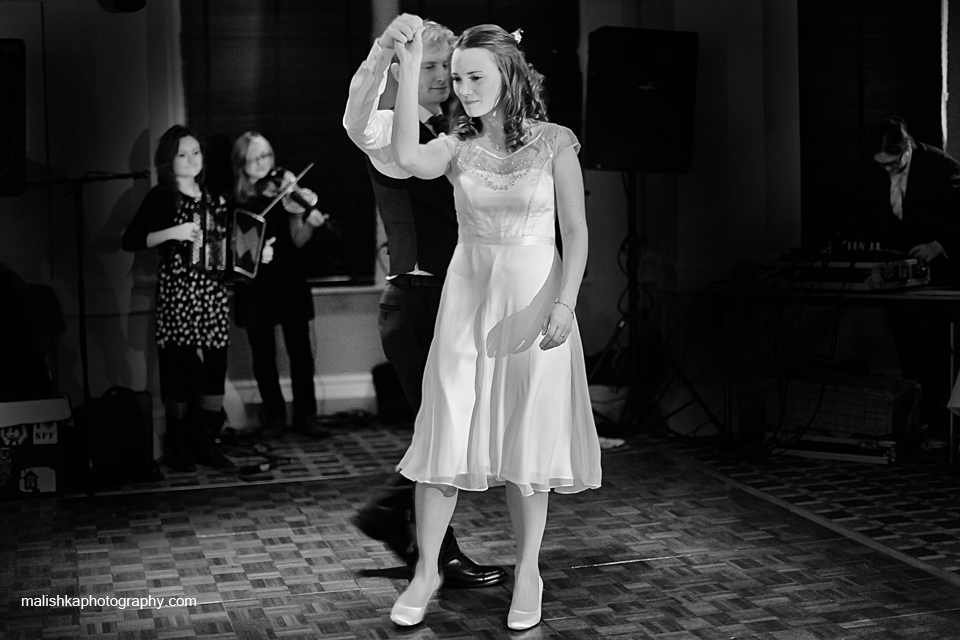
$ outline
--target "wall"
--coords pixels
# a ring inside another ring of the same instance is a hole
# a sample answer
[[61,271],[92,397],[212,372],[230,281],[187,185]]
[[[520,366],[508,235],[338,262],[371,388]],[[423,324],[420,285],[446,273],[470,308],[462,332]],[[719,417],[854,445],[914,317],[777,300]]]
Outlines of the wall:
[[147,261],[119,251],[119,235],[150,185],[146,180],[114,179],[85,183],[80,179],[92,172],[127,173],[148,168],[152,142],[172,123],[183,119],[176,36],[177,7],[175,3],[153,3],[148,9],[132,14],[108,14],[96,4],[54,0],[44,2],[11,0],[0,5],[0,36],[25,39],[27,54],[27,181],[33,183],[23,196],[0,199],[0,253],[4,261],[28,281],[49,286],[55,291],[65,314],[66,333],[61,337],[54,364],[58,386],[78,405],[83,396],[78,317],[82,277],[88,323],[91,387],[95,396],[115,383],[143,387],[146,383],[147,342],[145,320],[150,298],[138,279],[151,269]]
[[[679,383],[670,359],[680,360],[680,372],[692,380],[712,412],[722,411],[722,323],[704,292],[711,283],[750,278],[769,270],[778,256],[800,243],[799,93],[797,67],[797,1],[762,2],[758,0],[662,0],[639,2],[627,0],[592,0],[581,4],[582,36],[581,64],[586,78],[588,33],[605,25],[698,32],[699,46],[693,164],[686,175],[650,174],[640,177],[640,231],[649,239],[641,254],[640,280],[649,295],[642,296],[643,317],[664,339],[665,361],[641,344],[639,357],[642,375],[670,377],[675,388],[660,399],[662,413],[679,412],[670,421],[673,428],[689,432],[709,417],[701,408],[677,409],[694,400],[689,388]],[[591,242],[589,273],[580,302],[579,314],[587,354],[602,349],[612,335],[621,313],[617,303],[626,284],[617,249],[626,234],[626,200],[619,173],[587,171],[585,175]],[[610,105],[611,117],[621,117],[626,132],[630,126],[630,105]]]
[[[770,264],[771,258],[799,243],[799,168],[796,60],[796,1],[720,0],[589,0],[581,3],[581,68],[586,80],[588,33],[604,25],[697,31],[700,37],[694,164],[688,175],[646,175],[642,216],[649,242],[642,254],[641,276],[657,303],[652,320],[664,330],[676,326],[693,297],[686,294],[711,281]],[[0,37],[27,38],[30,180],[44,179],[48,156],[52,177],[78,177],[91,170],[129,171],[147,168],[157,138],[171,124],[183,119],[177,47],[178,14],[176,2],[150,2],[145,10],[131,14],[107,14],[94,2],[8,0],[0,5]],[[153,256],[121,253],[117,240],[149,185],[144,180],[100,182],[85,189],[84,209],[91,390],[97,396],[114,383],[151,390],[159,398],[152,332],[152,295],[156,265]],[[78,342],[73,207],[69,187],[32,188],[24,198],[2,199],[0,254],[27,279],[54,287],[66,311],[68,331],[61,339],[57,372],[60,385],[76,402],[82,395]],[[370,369],[383,359],[376,328],[378,287],[316,292],[313,337],[318,373],[318,393],[326,413],[352,406],[375,409]],[[587,354],[602,350],[619,320],[618,300],[627,280],[618,265],[617,248],[626,233],[625,199],[619,173],[587,171],[585,177],[592,250],[578,311]],[[256,400],[245,337],[235,333],[230,357],[228,400],[232,420],[247,421],[243,400]],[[396,13],[391,2],[374,2],[373,39]],[[704,367],[716,356],[711,344],[716,331],[709,324],[697,340]],[[40,23],[42,11],[46,21],[47,96],[44,101]],[[629,105],[611,105],[611,114],[629,126]]]
[[[700,40],[693,164],[689,173],[681,175],[649,174],[640,178],[646,185],[646,196],[639,205],[640,229],[649,239],[641,254],[641,280],[654,288],[675,294],[688,291],[751,267],[768,266],[776,256],[799,243],[799,129],[796,60],[796,2],[763,3],[753,0],[742,0],[732,7],[730,2],[634,2],[623,0],[582,2],[581,67],[586,78],[588,33],[602,26],[609,25],[697,32]],[[616,302],[627,280],[620,270],[616,248],[627,234],[626,199],[618,172],[587,171],[585,176],[592,247],[588,279],[580,313],[582,324],[613,328],[619,315]],[[602,330],[585,333],[587,353],[602,347],[607,336]],[[610,105],[629,129],[629,105]]]
[[[106,13],[96,2],[7,0],[0,4],[0,37],[25,39],[27,51],[27,134],[28,182],[58,184],[33,186],[21,197],[0,198],[0,258],[28,281],[52,287],[63,309],[66,327],[52,363],[58,387],[77,406],[83,399],[83,369],[81,365],[75,192],[73,181],[92,171],[127,173],[149,168],[157,139],[171,124],[184,121],[179,42],[179,3],[154,1],[136,13]],[[85,288],[89,383],[93,397],[115,384],[151,390],[159,411],[159,387],[153,331],[153,296],[157,263],[152,251],[132,254],[119,250],[119,238],[151,184],[146,180],[123,179],[91,183],[82,188],[84,220],[79,246],[84,256],[82,272]],[[376,328],[378,287],[361,289],[325,289],[314,297],[318,319],[313,324],[313,346],[317,362],[317,394],[324,412],[354,408],[376,411],[370,370],[383,359]],[[232,423],[243,425],[248,419],[242,400],[257,401],[245,336],[233,330],[226,403]]]

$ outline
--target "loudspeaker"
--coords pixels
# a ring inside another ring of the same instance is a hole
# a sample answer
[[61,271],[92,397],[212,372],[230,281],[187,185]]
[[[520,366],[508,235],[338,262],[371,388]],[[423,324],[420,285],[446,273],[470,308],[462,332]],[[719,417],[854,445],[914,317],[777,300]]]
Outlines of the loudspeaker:
[[145,7],[146,0],[98,0],[99,5],[106,11],[112,13],[131,12],[135,12]]
[[137,391],[122,387],[112,387],[101,396],[77,407],[74,413],[75,432],[64,438],[68,453],[78,465],[73,469],[80,480],[84,471],[93,474],[93,480],[134,481],[162,480],[163,476],[154,458],[153,444],[153,408],[152,395],[147,391]]
[[25,146],[26,113],[25,52],[25,41],[18,39],[0,39],[0,196],[19,196],[24,192],[26,175]]
[[698,33],[618,27],[602,27],[589,34],[586,126],[583,156],[586,168],[661,173],[682,173],[688,171],[692,163],[698,44]]

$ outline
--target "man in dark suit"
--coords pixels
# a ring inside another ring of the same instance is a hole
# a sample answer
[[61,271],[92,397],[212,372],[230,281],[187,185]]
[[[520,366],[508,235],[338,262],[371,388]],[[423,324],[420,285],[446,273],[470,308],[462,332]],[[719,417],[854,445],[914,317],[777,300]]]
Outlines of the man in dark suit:
[[[871,166],[865,180],[865,225],[886,248],[899,251],[930,265],[931,284],[953,288],[960,282],[960,163],[940,149],[916,141],[908,132],[902,119],[888,119],[879,123],[869,132],[868,145]],[[943,435],[949,417],[945,407],[949,391],[949,316],[939,312],[920,312],[914,309],[890,308],[887,313],[905,378],[916,380],[921,383],[921,421],[929,425],[934,435]]]
[[960,258],[960,213],[957,209],[960,186],[960,163],[940,149],[914,140],[901,120],[884,120],[873,128],[868,139],[872,165],[868,178],[867,207],[870,218],[869,223],[887,248],[897,249],[931,265],[931,276],[941,285],[952,286],[957,283],[957,263]]
[[[444,176],[430,181],[414,178],[394,162],[391,147],[393,111],[376,109],[390,72],[396,77],[399,65],[392,63],[395,45],[412,39],[416,29],[423,27],[424,51],[419,80],[420,128],[421,143],[445,132],[442,107],[450,95],[449,63],[454,35],[448,28],[406,13],[396,18],[378,39],[352,79],[343,124],[350,138],[367,156],[367,165],[381,218],[386,230],[390,261],[386,287],[380,301],[379,329],[384,353],[396,371],[405,395],[414,411],[420,408],[422,376],[433,335],[443,280],[457,242],[458,231],[452,186]],[[366,535],[385,542],[412,567],[417,556],[411,532],[414,483],[397,473],[388,489],[359,512],[354,522]],[[478,566],[461,552],[452,531],[449,527],[439,555],[445,587],[478,587],[498,584],[506,578],[506,571],[496,566]]]

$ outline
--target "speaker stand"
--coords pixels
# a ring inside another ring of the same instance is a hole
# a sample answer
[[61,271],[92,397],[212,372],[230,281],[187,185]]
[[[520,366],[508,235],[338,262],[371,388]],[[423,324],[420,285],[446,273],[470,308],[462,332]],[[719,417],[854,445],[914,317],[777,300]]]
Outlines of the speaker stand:
[[620,352],[626,354],[626,360],[622,359],[612,367],[614,381],[619,381],[626,367],[627,379],[627,391],[625,405],[617,426],[627,429],[638,428],[642,413],[639,383],[639,358],[637,353],[641,328],[640,303],[640,289],[638,277],[642,245],[646,243],[646,238],[638,231],[637,176],[635,171],[626,171],[621,174],[625,181],[627,205],[627,235],[623,245],[626,251],[627,298],[628,302],[626,310],[620,309],[621,316],[612,334],[588,376],[588,383],[594,380],[604,363],[615,358],[622,334],[626,329],[628,338],[626,347],[621,347]]
[[[628,331],[628,343],[625,349],[627,356],[626,363],[622,361],[615,367],[614,380],[618,379],[626,364],[628,375],[626,403],[618,425],[623,428],[639,428],[644,408],[640,385],[640,354],[641,336],[659,333],[642,313],[640,307],[640,290],[639,275],[642,247],[647,241],[644,224],[638,230],[638,222],[637,173],[633,171],[624,171],[627,206],[627,237],[625,241],[627,256],[626,264],[627,278],[627,311],[621,310],[621,317],[613,333],[588,377],[588,381],[594,379],[605,360],[612,357],[624,330]],[[703,398],[677,362],[663,345],[660,353],[675,375],[721,434],[725,433],[724,424]],[[646,182],[643,178],[639,184],[642,201],[646,200]]]
[[[637,175],[636,171],[626,171],[627,224],[627,294],[628,304],[626,316],[628,335],[628,363],[629,381],[627,401],[625,411],[628,420],[636,426],[641,418],[640,410],[639,367],[638,353],[641,322],[639,272],[642,248],[647,242],[647,237],[638,230]],[[644,192],[645,201],[645,180],[640,180]]]

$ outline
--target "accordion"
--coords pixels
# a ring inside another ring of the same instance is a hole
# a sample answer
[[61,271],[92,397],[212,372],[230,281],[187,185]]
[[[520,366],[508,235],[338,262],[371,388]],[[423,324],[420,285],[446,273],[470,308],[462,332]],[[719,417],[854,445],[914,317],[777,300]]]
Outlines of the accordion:
[[198,227],[200,231],[194,238],[190,252],[189,263],[191,268],[214,275],[222,275],[227,271],[228,263],[228,232],[226,224],[217,219],[217,213],[222,210],[217,208],[203,211],[198,211],[193,214],[193,221]]
[[265,238],[266,222],[265,217],[239,208],[231,226],[221,222],[226,216],[218,218],[218,214],[222,214],[222,207],[194,213],[192,220],[197,226],[199,231],[189,248],[189,267],[217,278],[224,277],[230,270],[250,278],[256,277],[259,267]]
[[237,208],[233,228],[233,271],[254,279],[258,271],[265,238],[266,221],[264,216]]

